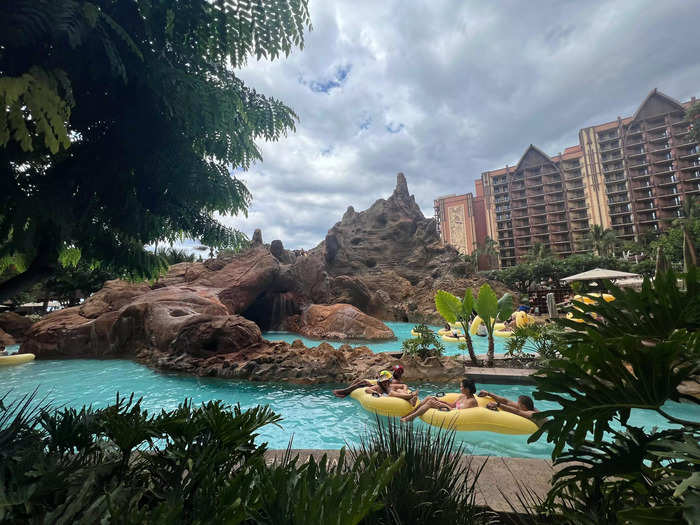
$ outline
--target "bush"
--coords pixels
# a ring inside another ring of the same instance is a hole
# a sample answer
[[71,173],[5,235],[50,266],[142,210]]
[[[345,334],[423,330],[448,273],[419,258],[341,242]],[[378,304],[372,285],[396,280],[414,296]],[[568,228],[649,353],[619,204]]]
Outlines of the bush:
[[463,455],[463,447],[455,445],[455,431],[428,429],[417,429],[410,425],[401,425],[391,420],[385,423],[378,419],[376,430],[366,435],[358,447],[350,450],[350,455],[356,464],[363,465],[366,472],[374,470],[377,464],[394,463],[402,459],[397,471],[389,483],[381,489],[381,499],[385,506],[368,517],[364,522],[378,525],[391,524],[425,523],[446,524],[471,524],[488,523],[493,514],[475,506],[476,483],[485,463],[473,471],[471,457]]
[[279,465],[267,466],[264,457],[266,446],[254,443],[258,430],[265,425],[278,423],[281,419],[266,407],[258,407],[245,411],[213,401],[195,408],[188,400],[174,410],[150,416],[139,402],[117,396],[116,404],[97,410],[90,408],[53,410],[47,404],[36,404],[31,396],[5,405],[6,395],[0,402],[0,522],[5,523],[229,523],[334,523],[352,525],[382,506],[379,495],[401,462],[368,457],[373,470],[363,471],[342,461],[331,467],[325,459],[302,464],[288,455]]
[[[613,302],[601,301],[590,305],[576,304],[589,318],[585,324],[563,319],[557,322],[570,331],[562,336],[561,357],[552,360],[536,374],[537,388],[534,398],[558,403],[560,408],[543,412],[541,416],[549,418],[529,440],[533,442],[543,435],[554,444],[553,459],[559,468],[554,475],[552,488],[543,507],[550,515],[564,515],[570,523],[651,523],[655,522],[698,523],[700,508],[700,478],[696,472],[700,463],[700,422],[673,417],[664,405],[668,400],[679,401],[682,397],[697,405],[697,398],[680,394],[677,386],[700,373],[700,281],[696,267],[691,267],[680,289],[674,272],[658,275],[653,282],[646,278],[641,291],[621,289],[608,282],[604,283],[615,298]],[[643,429],[628,424],[632,408],[655,413],[681,428],[671,430]]]
[[441,357],[444,350],[444,346],[434,332],[424,324],[420,324],[414,327],[414,331],[419,333],[418,337],[410,339],[404,340],[402,344],[402,350],[406,355],[416,357],[422,360],[432,357]]
[[507,339],[506,346],[506,355],[510,357],[520,358],[531,357],[533,351],[539,355],[535,356],[540,363],[559,357],[561,347],[563,344],[562,338],[564,333],[562,328],[552,323],[544,324],[537,324],[531,323],[523,326],[514,328],[511,337]]

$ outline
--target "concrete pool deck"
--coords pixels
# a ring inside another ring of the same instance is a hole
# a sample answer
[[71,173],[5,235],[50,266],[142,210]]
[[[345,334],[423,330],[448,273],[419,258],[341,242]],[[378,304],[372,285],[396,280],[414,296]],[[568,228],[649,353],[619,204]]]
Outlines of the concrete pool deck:
[[[550,460],[491,456],[472,456],[464,455],[462,460],[466,463],[471,461],[470,472],[476,472],[483,466],[477,485],[476,504],[483,507],[488,507],[493,511],[507,513],[514,512],[521,512],[525,510],[518,497],[535,496],[542,500],[550,489],[552,476],[555,470]],[[311,456],[318,459],[325,454],[332,460],[337,460],[340,450],[304,449],[292,449],[292,456],[298,455],[304,462]],[[286,450],[268,450],[266,456],[270,462],[283,457]]]

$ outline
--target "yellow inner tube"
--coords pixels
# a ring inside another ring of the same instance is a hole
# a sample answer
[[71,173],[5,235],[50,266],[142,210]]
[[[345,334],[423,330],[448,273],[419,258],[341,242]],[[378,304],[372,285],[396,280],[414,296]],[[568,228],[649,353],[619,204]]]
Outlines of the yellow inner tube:
[[529,324],[534,322],[534,319],[525,312],[521,311],[516,312],[515,321],[517,327],[523,327]]
[[[434,426],[462,431],[488,431],[502,434],[519,435],[529,435],[535,432],[538,428],[534,422],[521,416],[500,410],[495,411],[485,408],[488,403],[495,401],[489,397],[476,397],[479,407],[459,410],[442,411],[435,409],[430,409],[419,417],[425,422]],[[449,393],[439,399],[452,403],[456,401],[460,393]]]
[[24,354],[17,354],[6,356],[0,356],[0,366],[5,366],[16,365],[26,363],[34,360],[36,355],[29,353]]
[[[477,315],[473,320],[470,326],[470,332],[472,335],[476,335],[479,327],[482,323],[482,319]],[[494,326],[496,330],[502,330],[505,328],[505,324],[501,322],[496,322]]]
[[[362,407],[369,412],[383,416],[396,417],[403,417],[412,411],[414,407],[407,401],[399,398],[386,396],[376,397],[371,394],[366,392],[364,387],[353,390],[350,397],[358,401]],[[369,380],[375,385],[377,380]]]
[[494,330],[494,335],[495,337],[508,338],[512,336],[512,331],[496,330]]
[[454,337],[450,335],[442,335],[441,338],[443,341],[450,342],[462,342],[466,341],[466,337],[462,336],[458,337]]

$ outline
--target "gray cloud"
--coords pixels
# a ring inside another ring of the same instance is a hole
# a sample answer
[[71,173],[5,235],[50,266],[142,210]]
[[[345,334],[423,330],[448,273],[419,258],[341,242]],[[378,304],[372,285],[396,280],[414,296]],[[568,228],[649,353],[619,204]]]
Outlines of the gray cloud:
[[278,62],[252,62],[238,74],[254,88],[285,101],[301,117],[296,132],[278,142],[261,144],[264,160],[241,175],[255,196],[248,217],[227,217],[222,220],[250,234],[259,226],[267,242],[280,237],[287,247],[314,247],[350,204],[360,210],[392,192],[397,171],[406,173],[410,189],[427,216],[432,214],[432,201],[439,194],[473,192],[473,182],[484,171],[515,163],[528,144],[534,143],[552,155],[577,142],[579,128],[632,113],[653,87],[682,100],[700,92],[696,20],[700,15],[700,4],[680,1],[557,2],[473,2],[451,1],[415,2],[360,0],[325,2],[311,1],[314,30],[308,34],[305,48]]

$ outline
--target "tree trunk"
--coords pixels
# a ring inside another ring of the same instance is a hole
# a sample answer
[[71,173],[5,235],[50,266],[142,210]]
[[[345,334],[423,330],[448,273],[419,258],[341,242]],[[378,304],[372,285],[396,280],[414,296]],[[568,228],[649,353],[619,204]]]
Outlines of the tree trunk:
[[460,321],[464,332],[465,338],[466,343],[469,355],[473,366],[478,366],[478,361],[476,355],[474,351],[472,339],[471,339],[467,323]]
[[488,343],[487,358],[486,367],[494,367],[494,338],[492,330],[488,335]]

